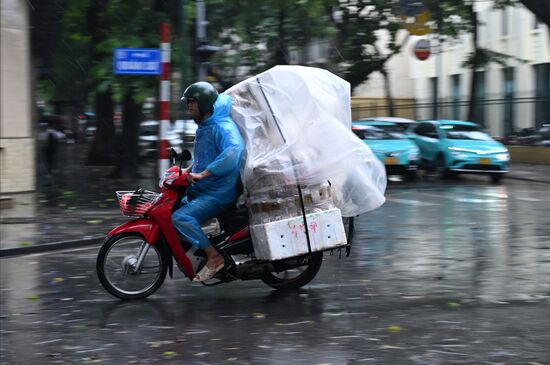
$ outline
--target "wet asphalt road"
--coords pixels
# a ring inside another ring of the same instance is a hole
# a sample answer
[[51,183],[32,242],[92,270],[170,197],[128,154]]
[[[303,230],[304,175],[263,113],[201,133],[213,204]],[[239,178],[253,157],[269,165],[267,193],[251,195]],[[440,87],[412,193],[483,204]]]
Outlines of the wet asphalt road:
[[512,181],[490,186],[484,178],[468,178],[449,183],[427,182],[412,184],[391,184],[384,207],[358,218],[356,241],[350,258],[326,255],[320,274],[312,283],[297,293],[277,293],[260,282],[240,282],[209,288],[190,284],[179,272],[148,300],[133,302],[118,301],[102,289],[95,275],[95,258],[99,248],[93,248],[1,259],[0,364],[126,363],[206,364],[550,364],[550,185]]

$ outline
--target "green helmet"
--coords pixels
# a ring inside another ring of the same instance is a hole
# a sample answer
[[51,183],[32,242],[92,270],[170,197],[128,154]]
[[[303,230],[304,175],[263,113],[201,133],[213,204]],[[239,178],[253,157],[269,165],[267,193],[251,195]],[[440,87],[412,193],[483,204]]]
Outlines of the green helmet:
[[214,86],[207,82],[197,82],[192,84],[186,88],[181,99],[182,101],[192,99],[197,100],[200,113],[203,115],[207,113],[212,113],[214,108],[214,104],[218,96],[218,93]]

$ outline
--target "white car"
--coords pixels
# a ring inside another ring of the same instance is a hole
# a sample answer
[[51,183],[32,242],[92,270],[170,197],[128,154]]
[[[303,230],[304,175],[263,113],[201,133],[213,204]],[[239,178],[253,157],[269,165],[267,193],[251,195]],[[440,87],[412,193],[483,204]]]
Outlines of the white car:
[[[158,156],[159,125],[159,122],[154,120],[149,120],[141,123],[139,129],[139,137],[140,157],[154,157]],[[168,142],[168,148],[173,148],[178,154],[182,152],[183,146],[183,142],[182,137],[175,127],[175,126],[171,124],[167,131],[167,135],[166,138]]]
[[385,122],[389,122],[393,123],[397,125],[404,131],[405,131],[413,124],[417,122],[415,121],[410,119],[397,117],[370,117],[368,118],[360,120],[363,121],[370,121]]

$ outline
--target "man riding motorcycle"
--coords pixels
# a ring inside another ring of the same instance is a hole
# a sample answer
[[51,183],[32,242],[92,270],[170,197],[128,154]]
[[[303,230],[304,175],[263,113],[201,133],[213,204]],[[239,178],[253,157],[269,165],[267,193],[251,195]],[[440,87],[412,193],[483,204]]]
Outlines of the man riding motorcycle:
[[172,220],[174,226],[184,239],[205,252],[207,256],[207,263],[199,273],[195,276],[194,281],[204,281],[211,278],[224,267],[224,259],[210,242],[201,227],[202,223],[219,215],[235,202],[237,198],[237,183],[239,178],[244,149],[244,142],[238,128],[231,118],[231,98],[225,93],[219,94],[211,84],[206,82],[198,82],[191,85],[185,90],[181,99],[187,103],[188,110],[194,120],[198,125],[195,141],[194,152],[194,158],[188,178],[191,185],[182,201],[182,206],[173,213]]

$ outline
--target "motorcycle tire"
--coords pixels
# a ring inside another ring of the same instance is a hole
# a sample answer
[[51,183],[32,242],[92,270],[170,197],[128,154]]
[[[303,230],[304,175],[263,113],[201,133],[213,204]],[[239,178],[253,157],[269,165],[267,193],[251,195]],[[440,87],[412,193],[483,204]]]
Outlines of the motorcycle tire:
[[296,269],[283,271],[278,273],[266,272],[261,277],[262,282],[275,289],[280,290],[292,290],[300,288],[312,281],[319,271],[323,260],[323,252],[313,252],[307,264],[306,264],[297,268],[306,268],[297,275],[292,277],[283,277],[288,273]]
[[[165,279],[167,272],[169,262],[164,245],[148,245],[141,235],[132,233],[124,233],[108,238],[104,243],[99,252],[96,263],[96,269],[98,277],[102,285],[110,294],[121,299],[140,299],[145,298],[152,294],[161,286]],[[132,264],[136,263],[140,250],[148,246],[148,250],[143,262],[141,269],[137,272],[133,269]],[[146,277],[150,277],[147,281],[143,281]]]

